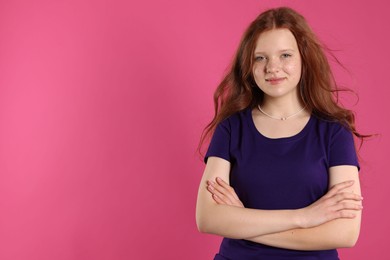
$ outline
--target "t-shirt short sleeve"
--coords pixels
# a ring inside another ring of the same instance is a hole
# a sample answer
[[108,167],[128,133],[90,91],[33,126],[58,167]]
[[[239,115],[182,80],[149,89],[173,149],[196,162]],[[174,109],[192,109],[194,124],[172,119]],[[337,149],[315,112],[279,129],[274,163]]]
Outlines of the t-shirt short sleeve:
[[350,130],[340,125],[338,125],[334,131],[331,138],[330,143],[329,167],[335,166],[346,165],[350,165],[357,166],[358,170],[360,170],[360,165],[359,165],[355,147],[353,136]]
[[218,157],[224,159],[228,161],[230,161],[230,148],[231,128],[228,119],[227,119],[218,124],[214,132],[210,143],[206,154],[204,158],[204,162],[207,163],[207,159],[212,156]]

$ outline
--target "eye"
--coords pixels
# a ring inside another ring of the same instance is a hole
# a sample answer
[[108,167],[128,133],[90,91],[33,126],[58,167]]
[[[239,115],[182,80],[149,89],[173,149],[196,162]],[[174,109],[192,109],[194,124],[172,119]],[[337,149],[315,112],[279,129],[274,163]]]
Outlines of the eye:
[[255,58],[255,62],[256,61],[260,62],[265,60],[267,59],[263,56],[256,56]]
[[282,53],[282,58],[288,58],[292,56],[292,55],[288,53],[284,53],[283,55]]

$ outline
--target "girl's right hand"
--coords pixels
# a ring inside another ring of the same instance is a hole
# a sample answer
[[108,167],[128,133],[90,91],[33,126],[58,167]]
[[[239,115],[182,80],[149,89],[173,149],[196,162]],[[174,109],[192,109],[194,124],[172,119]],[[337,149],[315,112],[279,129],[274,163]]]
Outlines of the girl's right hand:
[[325,195],[315,202],[307,207],[300,209],[300,220],[302,228],[309,228],[317,226],[335,219],[343,218],[350,219],[355,217],[354,211],[358,211],[362,210],[361,202],[363,198],[360,195],[349,192],[343,191],[347,188],[353,185],[354,181],[345,181],[347,182],[342,182],[335,185],[331,188],[329,190]]

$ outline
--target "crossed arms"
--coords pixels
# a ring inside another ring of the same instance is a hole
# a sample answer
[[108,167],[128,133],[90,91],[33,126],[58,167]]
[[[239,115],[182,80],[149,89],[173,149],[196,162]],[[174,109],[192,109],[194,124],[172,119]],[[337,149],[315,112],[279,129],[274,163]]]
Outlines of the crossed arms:
[[236,239],[244,239],[276,247],[299,250],[323,250],[354,246],[359,235],[361,218],[361,194],[357,168],[353,166],[341,166],[331,167],[329,171],[329,191],[320,199],[307,207],[295,210],[262,210],[245,208],[229,184],[230,163],[223,159],[215,157],[209,157],[199,188],[196,211],[196,219],[199,231]]

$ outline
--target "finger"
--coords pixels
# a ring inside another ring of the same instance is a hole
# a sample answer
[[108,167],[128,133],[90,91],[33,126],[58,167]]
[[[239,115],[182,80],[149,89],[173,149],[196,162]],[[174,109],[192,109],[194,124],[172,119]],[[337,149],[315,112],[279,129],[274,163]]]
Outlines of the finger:
[[207,186],[207,190],[214,195],[218,196],[225,204],[227,204],[231,205],[232,203],[232,202],[229,197],[225,195],[225,194],[221,192],[210,182],[210,185]]
[[233,190],[229,188],[231,186],[223,186],[219,183],[217,183],[211,182],[211,184],[215,190],[216,190],[222,194],[227,197],[232,201],[236,199],[234,195],[234,190]]
[[222,179],[219,177],[217,177],[216,180],[216,182],[227,190],[234,198],[234,199],[239,200],[239,198],[235,191],[234,191],[233,187],[232,187],[228,184]]
[[221,179],[222,178],[217,177],[216,179],[217,183],[213,182],[214,181],[209,182],[213,187],[216,191],[214,192],[220,192],[222,195],[227,197],[228,201],[226,199],[225,201],[230,204],[227,205],[230,205],[240,207],[244,207],[243,203],[241,201],[238,197],[234,190],[231,186]]
[[226,202],[220,199],[217,195],[213,194],[212,197],[217,204],[228,205],[230,204],[226,204]]
[[356,217],[356,214],[350,211],[346,210],[341,210],[343,211],[338,211],[334,212],[330,217],[332,218],[329,220],[337,219],[341,218],[352,219]]
[[354,182],[353,180],[351,180],[343,182],[333,185],[330,190],[331,191],[336,193],[341,191],[342,190],[351,186],[355,183]]
[[333,207],[332,207],[334,211],[348,210],[352,210],[359,211],[363,209],[363,206],[359,204],[348,202],[343,202],[339,203]]
[[230,187],[229,184],[226,183],[222,178],[218,177],[217,176],[216,181],[217,183],[222,186],[226,188],[229,187]]
[[232,203],[227,197],[220,193],[216,190],[211,188],[209,188],[209,190],[212,194],[213,199],[218,198],[218,203],[220,204],[224,204],[231,205]]
[[324,197],[330,197],[334,195],[342,190],[351,186],[355,183],[354,182],[353,180],[349,180],[349,181],[342,182],[335,185],[330,188],[328,192]]
[[231,204],[226,203],[226,201],[224,201],[217,196],[218,195],[212,194],[212,197],[217,204],[224,205],[233,206],[240,207],[244,207],[242,203],[240,201],[236,201]]
[[339,203],[340,201],[349,200],[358,201],[362,201],[363,199],[364,198],[360,195],[350,192],[341,192],[336,194],[332,197],[334,198],[336,203]]

